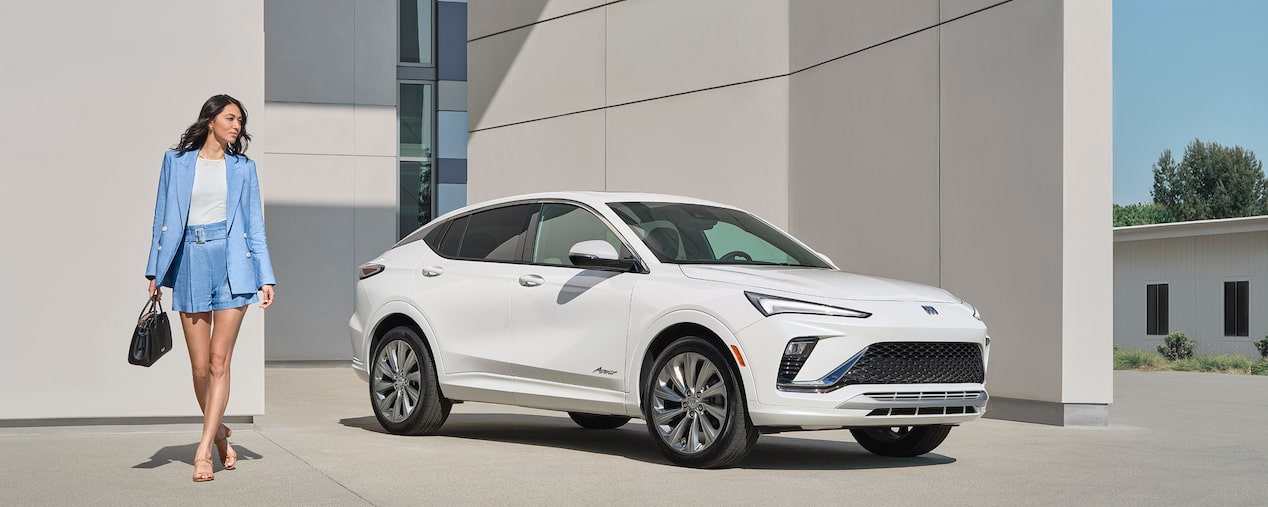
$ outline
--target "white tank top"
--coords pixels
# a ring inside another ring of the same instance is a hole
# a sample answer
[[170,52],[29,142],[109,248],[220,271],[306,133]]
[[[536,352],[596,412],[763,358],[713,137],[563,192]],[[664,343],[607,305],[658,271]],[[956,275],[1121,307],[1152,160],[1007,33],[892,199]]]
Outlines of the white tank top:
[[226,220],[227,180],[225,159],[209,160],[198,156],[188,219],[188,225],[210,224]]

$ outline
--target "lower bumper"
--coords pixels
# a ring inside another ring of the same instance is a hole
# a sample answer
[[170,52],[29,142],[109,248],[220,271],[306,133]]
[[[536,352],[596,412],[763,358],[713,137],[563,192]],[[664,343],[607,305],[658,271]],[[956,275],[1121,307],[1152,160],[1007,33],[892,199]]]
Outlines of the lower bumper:
[[369,380],[369,375],[367,367],[359,358],[353,356],[351,363],[352,368],[359,378],[363,381],[368,382]]

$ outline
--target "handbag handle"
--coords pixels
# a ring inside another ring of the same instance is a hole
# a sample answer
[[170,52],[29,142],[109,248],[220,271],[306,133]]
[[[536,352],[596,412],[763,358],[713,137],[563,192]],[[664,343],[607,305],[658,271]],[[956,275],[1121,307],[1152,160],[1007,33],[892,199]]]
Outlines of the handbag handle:
[[138,322],[145,318],[146,314],[161,313],[164,311],[160,301],[156,294],[151,296],[143,307],[141,313],[138,317]]

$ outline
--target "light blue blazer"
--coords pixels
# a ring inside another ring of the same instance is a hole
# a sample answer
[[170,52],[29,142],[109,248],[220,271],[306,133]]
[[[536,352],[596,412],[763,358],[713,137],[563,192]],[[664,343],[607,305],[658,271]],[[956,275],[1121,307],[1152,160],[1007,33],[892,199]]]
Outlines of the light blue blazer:
[[[228,228],[227,261],[230,290],[236,294],[254,293],[263,286],[276,283],[268,251],[255,163],[245,157],[226,154],[227,199],[226,204],[226,217]],[[169,270],[182,241],[186,226],[188,218],[198,150],[181,153],[170,149],[164,156],[157,194],[151,244],[146,271],[146,278],[158,280],[158,286],[174,287],[174,272]]]

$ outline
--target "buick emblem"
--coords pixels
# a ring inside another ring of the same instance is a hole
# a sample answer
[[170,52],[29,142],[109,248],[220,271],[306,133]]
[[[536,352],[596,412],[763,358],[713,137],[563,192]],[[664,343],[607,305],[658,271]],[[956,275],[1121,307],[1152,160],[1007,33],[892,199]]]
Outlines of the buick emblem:
[[922,306],[922,307],[929,316],[938,315],[938,311],[933,306],[929,306],[925,305],[926,306]]

